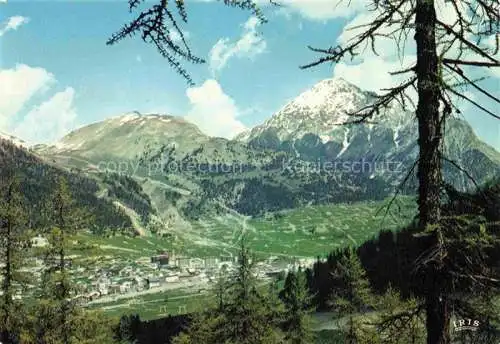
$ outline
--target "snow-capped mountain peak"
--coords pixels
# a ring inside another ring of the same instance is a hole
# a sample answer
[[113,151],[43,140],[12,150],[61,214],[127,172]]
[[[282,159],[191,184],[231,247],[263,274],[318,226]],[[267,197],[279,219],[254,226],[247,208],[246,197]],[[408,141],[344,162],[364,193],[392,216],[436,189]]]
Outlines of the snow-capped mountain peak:
[[312,133],[318,135],[324,141],[330,140],[332,131],[340,125],[353,120],[349,114],[358,110],[373,100],[374,94],[364,91],[342,78],[331,78],[320,81],[311,88],[303,92],[294,99],[289,102],[263,124],[239,136],[239,140],[247,141],[267,130],[271,128],[275,131],[279,139],[286,140],[290,138],[299,139],[307,133]]
[[[278,112],[277,117],[288,117],[289,113],[298,111],[307,112],[309,119],[326,120],[332,124],[336,123],[339,124],[350,120],[346,112],[351,112],[356,110],[358,105],[366,100],[367,96],[360,89],[341,78],[325,79],[318,83],[310,89],[302,93]],[[321,115],[326,113],[328,113],[327,117]]]

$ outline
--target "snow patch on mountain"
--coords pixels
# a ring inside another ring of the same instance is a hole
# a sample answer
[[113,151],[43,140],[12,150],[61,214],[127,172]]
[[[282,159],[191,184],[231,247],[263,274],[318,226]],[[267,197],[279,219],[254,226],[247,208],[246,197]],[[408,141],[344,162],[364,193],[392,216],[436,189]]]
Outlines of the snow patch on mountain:
[[[302,136],[308,132],[312,132],[316,134],[322,134],[327,128],[347,122],[352,119],[348,113],[356,111],[358,104],[366,102],[366,96],[355,86],[342,79],[328,79],[320,82],[310,89],[304,92],[292,101],[287,104],[264,125],[284,128],[280,134],[286,136],[293,133],[295,137]],[[296,132],[301,129],[299,136]]]
[[373,145],[372,138],[372,133],[374,128],[374,124],[371,124],[371,123],[367,125],[368,130],[368,134],[367,139],[370,147],[374,146]]
[[399,141],[398,143],[399,135],[399,130],[402,128],[398,126],[399,127],[394,128],[393,135],[393,141],[397,149],[399,146]]
[[120,117],[119,121],[120,125],[122,125],[136,120],[141,117],[139,116],[141,115],[134,113],[130,114],[128,114],[121,117]]
[[341,157],[344,152],[349,148],[350,144],[348,136],[349,136],[350,130],[349,128],[345,128],[344,133],[344,138],[342,142],[342,147],[341,151],[337,154],[336,158],[337,158]]
[[324,144],[331,141],[332,140],[332,136],[331,135],[327,135],[323,134],[319,136],[322,143]]
[[[283,113],[295,110],[309,110],[309,118],[316,119],[325,108],[334,109],[340,106],[345,110],[353,110],[354,104],[353,104],[355,92],[354,86],[350,84],[342,78],[337,79],[330,79],[324,80],[317,84],[312,88],[302,93],[290,103],[289,103],[279,112]],[[348,117],[346,113],[337,113],[335,118],[333,120],[339,123],[347,121]]]

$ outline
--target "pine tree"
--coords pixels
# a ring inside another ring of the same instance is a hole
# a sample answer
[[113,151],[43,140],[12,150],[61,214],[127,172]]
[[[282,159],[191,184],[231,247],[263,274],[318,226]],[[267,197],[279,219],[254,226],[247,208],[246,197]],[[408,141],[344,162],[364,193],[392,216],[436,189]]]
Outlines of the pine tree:
[[216,298],[216,307],[215,309],[217,313],[222,314],[224,313],[227,293],[228,282],[226,272],[224,268],[219,271],[218,276],[216,283],[214,287],[214,290]]
[[278,329],[272,326],[276,322],[272,318],[272,311],[267,303],[268,297],[258,284],[254,270],[255,260],[247,246],[242,241],[238,259],[238,267],[231,281],[229,289],[229,301],[225,313],[227,322],[225,326],[227,332],[227,336],[226,340],[230,343],[248,344],[259,343],[278,343],[282,335]]
[[17,175],[10,174],[7,180],[0,187],[2,194],[0,198],[0,252],[2,269],[1,274],[2,281],[0,289],[2,293],[0,303],[0,342],[7,344],[14,343],[21,331],[20,330],[23,324],[25,310],[21,302],[14,297],[22,290],[28,280],[27,274],[22,272],[21,268],[26,267],[26,251],[29,245],[28,218],[23,198],[20,191],[20,181]]
[[375,323],[377,336],[380,341],[385,344],[417,344],[425,342],[425,332],[422,303],[418,300],[414,298],[403,299],[398,291],[389,286],[386,292],[381,296],[377,298],[376,306],[377,316]]
[[366,311],[367,307],[372,306],[374,301],[369,282],[366,273],[354,248],[350,247],[346,249],[338,262],[333,274],[339,284],[334,290],[333,300],[332,304],[339,313],[349,314]]
[[314,343],[314,336],[312,330],[312,319],[310,315],[312,311],[312,297],[309,293],[305,273],[300,269],[296,272],[290,271],[287,276],[282,294],[283,301],[285,305],[285,321],[284,326],[286,335],[285,338],[291,344],[307,344]]
[[279,328],[282,329],[286,318],[285,309],[285,305],[281,296],[282,292],[283,292],[280,287],[280,282],[285,279],[280,275],[274,278],[269,284],[266,298],[267,298],[266,304],[269,310],[269,316],[272,326],[277,329]]
[[41,286],[37,296],[39,301],[36,306],[35,325],[36,336],[39,343],[55,343],[70,344],[76,332],[75,322],[77,318],[82,316],[72,300],[72,285],[68,268],[71,262],[68,258],[69,239],[76,229],[84,225],[89,219],[83,211],[75,205],[65,178],[60,177],[57,182],[55,190],[49,202],[49,214],[50,226],[47,234],[49,244],[45,251],[44,264],[45,268],[42,274]]
[[[339,324],[345,335],[346,343],[357,343],[362,342],[364,336],[362,332],[368,332],[368,329],[363,328],[357,316],[361,313],[365,312],[374,305],[374,299],[366,273],[354,248],[349,247],[345,250],[338,263],[333,273],[332,272],[337,284],[334,289],[331,304],[340,317]],[[346,320],[346,324],[341,324],[342,320]]]
[[218,276],[212,291],[214,299],[210,298],[194,312],[190,316],[189,327],[183,332],[173,339],[173,344],[193,344],[201,342],[209,344],[223,343],[223,338],[225,338],[224,328],[225,318],[225,312],[228,301],[227,297],[228,281],[225,268],[218,272]]
[[216,312],[211,312],[214,310],[210,309],[204,311],[198,312],[191,315],[189,328],[173,339],[173,344],[191,344],[202,343],[211,344],[226,343],[226,335],[224,331],[225,320],[226,320],[225,316]]
[[277,324],[280,322],[276,314],[276,298],[270,297],[265,288],[258,283],[254,270],[254,262],[248,248],[242,244],[235,273],[226,281],[217,283],[214,291],[217,299],[215,305],[211,308],[194,315],[191,323],[186,332],[182,333],[174,339],[174,344],[193,344],[197,343],[214,344],[267,344],[282,343],[283,335]]
[[113,337],[113,319],[98,311],[78,311],[80,312],[75,312],[72,321],[72,325],[75,329],[72,333],[71,344],[117,344]]
[[115,340],[119,343],[135,343],[136,339],[139,332],[141,321],[139,315],[135,314],[136,315],[125,315],[121,316],[118,326],[115,327],[114,332],[114,336]]

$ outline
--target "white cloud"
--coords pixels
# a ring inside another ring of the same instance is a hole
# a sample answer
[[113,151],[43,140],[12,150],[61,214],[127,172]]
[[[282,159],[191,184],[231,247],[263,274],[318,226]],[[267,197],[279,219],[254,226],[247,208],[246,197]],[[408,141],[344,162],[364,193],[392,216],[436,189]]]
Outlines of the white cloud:
[[186,93],[192,107],[185,118],[189,121],[197,125],[202,131],[208,135],[213,136],[231,138],[245,130],[246,128],[237,118],[239,115],[239,111],[233,99],[224,92],[218,82],[212,78],[204,82],[201,86],[189,88]]
[[[379,36],[376,36],[374,45],[377,55],[372,51],[371,41],[367,40],[364,44],[360,46],[358,50],[361,50],[361,54],[356,57],[357,60],[361,60],[379,55],[385,59],[395,60],[409,54],[415,54],[414,30],[411,28],[406,29],[406,36],[400,36],[400,24],[388,24],[380,27],[377,32]],[[359,35],[363,33],[368,29],[368,25],[374,22],[380,14],[374,11],[364,11],[359,13],[348,22],[337,39],[337,43],[345,47],[355,41]],[[395,14],[394,20],[400,20],[399,14]],[[407,10],[403,10],[403,13],[407,13]]]
[[334,76],[343,78],[363,89],[379,93],[381,89],[390,87],[405,79],[404,75],[397,77],[389,74],[390,72],[406,68],[414,61],[414,56],[408,56],[401,62],[398,60],[387,60],[380,57],[373,57],[356,64],[347,64],[343,62],[336,64],[334,70]]
[[452,3],[446,0],[437,0],[435,4],[436,9],[436,13],[437,19],[449,25],[453,25],[457,20],[459,18],[457,12],[457,8],[463,18],[471,18],[471,11],[470,13],[467,6],[465,3],[461,2]]
[[75,127],[77,115],[73,105],[73,101],[75,92],[73,88],[69,87],[62,91],[57,93],[48,100],[33,108],[26,114],[20,123],[17,124],[12,131],[13,134],[31,143],[49,143],[59,139],[69,131]]
[[21,16],[13,16],[8,18],[6,24],[1,28],[0,29],[0,37],[4,35],[5,33],[9,31],[13,31],[17,30],[20,26],[29,22],[29,18]]
[[75,125],[76,113],[73,107],[74,89],[70,87],[61,92],[57,93],[37,106],[30,105],[35,95],[40,95],[47,91],[56,81],[53,74],[42,68],[18,64],[14,68],[0,70],[0,130],[13,134],[30,143],[47,143],[59,138]]
[[267,44],[265,40],[261,37],[257,31],[259,24],[259,20],[255,17],[250,17],[243,26],[243,32],[241,37],[236,42],[232,43],[229,38],[221,38],[212,48],[209,55],[209,62],[211,71],[214,73],[224,68],[229,60],[234,57],[244,58],[242,57],[251,58],[263,53],[266,50]]
[[[500,40],[500,36],[494,35],[490,35],[482,42],[481,46],[483,46],[490,49],[491,52],[494,52],[496,49],[496,45],[497,39]],[[495,56],[500,57],[500,48],[499,51],[497,51]]]
[[0,129],[5,129],[9,124],[13,118],[35,94],[45,90],[55,81],[53,75],[42,68],[31,67],[23,64],[19,64],[14,69],[6,69],[0,70]]
[[[173,42],[177,44],[182,43],[182,38],[180,34],[176,30],[172,30],[170,33],[170,38],[171,38]],[[187,40],[190,38],[190,32],[188,31],[183,30],[184,39]]]
[[[395,40],[397,37],[388,38],[378,36],[375,45],[378,56],[373,53],[369,44],[351,61],[345,60],[334,65],[334,76],[344,78],[361,88],[380,93],[382,89],[396,86],[408,78],[410,74],[392,75],[388,73],[411,67],[416,61],[416,50],[413,29],[409,29],[406,41],[400,52]],[[346,46],[358,34],[364,31],[367,27],[352,29],[361,25],[373,22],[378,13],[364,11],[359,13],[345,26],[343,31],[337,39],[337,43]],[[456,21],[457,15],[453,5],[443,0],[436,0],[437,15],[440,20],[451,25]],[[481,71],[463,68],[466,73],[472,78],[487,76],[500,77],[500,68],[491,68],[487,71]],[[483,46],[493,49],[496,37],[492,36],[482,42]],[[462,55],[462,59],[481,60],[475,53],[468,51]],[[447,57],[456,58],[459,52],[457,43],[447,53]],[[464,111],[468,109],[467,103],[463,101],[458,101],[455,96],[452,101]],[[388,34],[398,28],[395,24],[390,27],[382,27],[379,33]],[[411,89],[407,93],[416,104],[418,98],[415,90]],[[464,17],[469,15],[463,5],[459,5],[459,9]],[[472,37],[468,37],[472,41],[476,40]],[[410,21],[414,23],[414,18]]]
[[[494,54],[497,47],[497,39],[499,39],[500,41],[500,37],[499,37],[495,35],[491,35],[485,39],[481,42],[480,46],[486,48],[491,55],[497,59],[500,59],[500,46],[497,52]],[[487,74],[488,72],[490,77],[491,76],[495,78],[500,78],[500,67],[495,67],[497,68],[488,68],[487,70]],[[485,75],[483,76],[487,76],[489,75]],[[477,57],[476,60],[478,60]],[[489,62],[491,61],[486,61]]]
[[[400,55],[414,55],[416,51],[414,36],[415,32],[413,28],[407,28],[407,32],[406,40],[401,40],[399,48],[395,42],[399,39],[400,27],[399,21],[404,18],[400,14],[395,14],[393,21],[397,23],[380,27],[375,42],[375,47],[378,54],[385,58],[394,59]],[[380,14],[380,12],[364,10],[360,12],[345,26],[343,31],[339,36],[337,42],[345,46],[356,36],[366,30],[367,26],[359,27],[372,23]],[[462,17],[470,19],[471,13],[467,9],[466,5],[462,3],[457,3],[456,8],[454,4],[446,0],[435,0],[437,18],[452,27],[458,18],[457,9]],[[375,56],[372,51],[369,40],[362,54],[356,58],[360,60]],[[447,57],[452,58],[459,56],[459,40],[447,51]],[[460,56],[465,59],[470,58],[479,58],[478,55],[469,50]],[[403,8],[401,12],[405,15],[408,13],[412,4],[408,3]],[[484,42],[487,46],[491,46],[493,36]],[[468,36],[468,40],[475,41],[476,37]],[[414,23],[415,15],[413,15],[409,26]],[[440,50],[446,45],[437,43]],[[389,36],[384,38],[383,34]]]
[[[392,87],[403,81],[409,75],[391,75],[390,72],[401,70],[409,67],[416,62],[415,49],[412,32],[408,35],[408,39],[401,47],[401,53],[398,49],[396,42],[397,37],[389,36],[395,28],[391,26],[386,27],[382,27],[379,32],[390,37],[380,36],[376,38],[375,45],[376,55],[373,51],[369,41],[366,45],[361,46],[357,56],[352,61],[346,62],[342,61],[334,65],[334,77],[341,77],[363,89],[379,93],[384,89]],[[375,12],[362,12],[357,15],[345,26],[343,31],[337,39],[337,43],[345,47],[359,34],[365,31],[367,27],[359,27],[374,21],[377,15]],[[411,94],[412,98],[416,95]]]
[[[283,0],[276,0],[277,3],[283,6],[279,11],[288,11],[297,13],[310,20],[318,20],[323,21],[336,18],[344,18],[352,16],[356,13],[364,10],[367,2],[363,0]],[[261,5],[269,4],[269,0],[258,0],[257,3]]]
[[[315,21],[324,21],[336,18],[347,18],[359,12],[366,10],[367,0],[275,0],[273,1],[281,6],[277,8],[276,13],[288,16],[292,13],[296,13],[307,19]],[[272,6],[270,0],[253,0],[259,7]],[[217,0],[195,0],[198,2],[214,2]]]
[[[408,29],[406,41],[402,39],[398,48],[397,42],[398,36],[394,36],[393,32],[399,33],[399,24],[393,24],[379,28],[378,34],[390,36],[377,36],[375,43],[376,55],[373,51],[369,41],[360,48],[359,54],[351,61],[337,63],[334,70],[334,75],[344,78],[362,88],[377,92],[384,88],[388,88],[396,85],[407,78],[409,74],[395,76],[388,73],[410,67],[416,62],[416,47],[414,39],[414,29]],[[361,11],[344,27],[343,32],[338,36],[337,43],[345,47],[359,34],[365,31],[367,27],[359,27],[364,25],[372,23],[379,14],[377,12]],[[457,15],[452,4],[448,3],[444,0],[437,0],[436,5],[438,18],[446,23],[451,24],[457,19]],[[458,51],[454,46],[448,53],[448,57],[454,57]],[[458,6],[462,16],[467,16],[464,6]],[[408,9],[403,9],[403,13],[408,13]],[[409,22],[414,23],[414,18]]]

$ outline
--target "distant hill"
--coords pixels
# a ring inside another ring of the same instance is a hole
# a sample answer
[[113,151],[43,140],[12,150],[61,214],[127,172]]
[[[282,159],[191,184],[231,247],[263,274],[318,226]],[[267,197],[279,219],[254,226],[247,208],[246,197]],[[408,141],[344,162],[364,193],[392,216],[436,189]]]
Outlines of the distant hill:
[[[135,228],[141,231],[191,228],[190,222],[208,215],[226,214],[235,211],[243,215],[259,216],[269,212],[318,204],[384,199],[396,189],[414,165],[418,155],[416,124],[412,114],[395,105],[374,120],[377,124],[341,125],[352,118],[346,114],[373,101],[375,94],[362,90],[342,79],[328,79],[322,81],[287,104],[264,123],[242,134],[235,140],[211,137],[204,134],[193,124],[179,117],[157,114],[129,113],[86,126],[71,132],[54,145],[36,145],[31,150],[47,163],[74,172],[95,182],[98,187],[98,195],[111,200],[130,217]],[[475,185],[469,177],[481,184],[500,175],[500,153],[478,139],[467,122],[453,117],[447,121],[444,151],[447,161],[443,161],[445,180],[461,191],[471,190]],[[416,193],[416,178],[414,173],[408,182],[404,193]],[[455,165],[460,165],[464,171],[457,169]]]
[[[68,181],[70,189],[78,205],[88,210],[95,218],[95,226],[104,230],[109,229],[129,231],[133,230],[133,225],[130,217],[120,208],[115,204],[119,203],[128,204],[132,209],[136,206],[129,201],[133,189],[128,184],[126,194],[114,194],[110,197],[103,192],[105,185],[111,190],[118,189],[120,185],[124,185],[123,181],[119,181],[112,187],[103,183],[99,180],[76,170],[70,170],[40,157],[17,144],[16,140],[0,138],[0,179],[6,178],[9,169],[14,170],[20,178],[22,191],[29,210],[32,223],[35,228],[43,223],[43,215],[48,197],[54,189],[56,180],[61,176],[65,177]],[[139,198],[143,197],[140,202],[148,203],[148,196],[137,194]]]
[[316,170],[315,166],[305,166],[305,161],[288,152],[254,148],[245,143],[206,136],[192,124],[182,119],[166,115],[142,115],[138,113],[131,113],[87,126],[73,132],[54,145],[33,147],[38,154],[63,166],[75,168],[94,175],[104,171],[121,173],[133,177],[151,199],[154,206],[168,227],[188,225],[187,221],[200,218],[205,214],[226,213],[233,210],[245,215],[260,215],[266,212],[298,207],[311,204],[377,199],[383,199],[390,190],[382,179],[363,174]]

